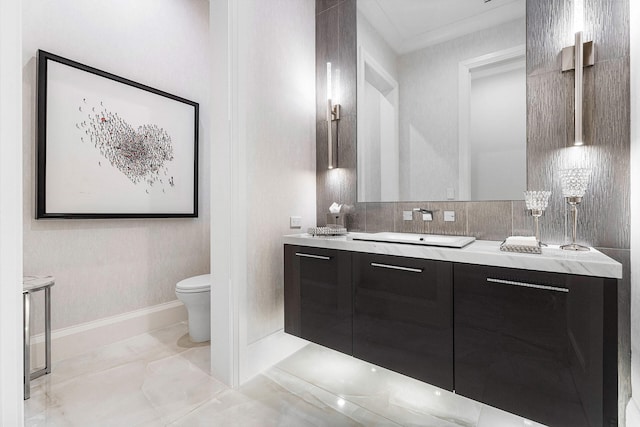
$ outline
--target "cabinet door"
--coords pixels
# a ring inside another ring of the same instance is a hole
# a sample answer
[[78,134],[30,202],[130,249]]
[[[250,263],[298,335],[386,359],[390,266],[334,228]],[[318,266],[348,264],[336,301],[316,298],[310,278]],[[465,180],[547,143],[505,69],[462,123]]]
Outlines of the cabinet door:
[[390,256],[354,253],[354,315],[353,334],[354,356],[448,390],[452,390],[453,382],[452,290],[452,263]]
[[455,386],[457,393],[550,426],[617,426],[617,365],[616,280],[471,265],[456,264],[454,270]]
[[292,334],[316,343],[352,355],[352,299],[351,276],[351,260],[349,252],[289,245],[285,245],[285,332]]

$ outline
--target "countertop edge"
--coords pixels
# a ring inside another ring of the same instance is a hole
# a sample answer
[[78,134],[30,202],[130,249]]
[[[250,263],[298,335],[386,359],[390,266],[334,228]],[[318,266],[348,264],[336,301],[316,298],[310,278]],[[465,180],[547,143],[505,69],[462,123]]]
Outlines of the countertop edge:
[[347,240],[347,236],[327,237],[315,237],[305,233],[283,236],[283,244],[289,244],[302,246],[399,256],[481,265],[539,271],[618,279],[623,279],[623,265],[593,248],[588,252],[574,252],[564,251],[553,245],[542,249],[542,254],[527,254],[504,252],[499,249],[501,242],[495,241],[477,240],[461,249],[453,248],[395,243],[387,243]]

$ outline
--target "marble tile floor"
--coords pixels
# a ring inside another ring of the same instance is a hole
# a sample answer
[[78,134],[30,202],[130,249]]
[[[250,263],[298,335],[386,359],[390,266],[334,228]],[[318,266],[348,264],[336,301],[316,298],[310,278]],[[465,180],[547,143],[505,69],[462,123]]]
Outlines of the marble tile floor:
[[422,426],[445,427],[516,427],[540,425],[370,364],[313,344],[307,346],[237,389],[231,389],[208,374],[210,345],[190,343],[186,324],[182,323],[99,348],[87,354],[54,363],[52,373],[33,381],[31,399],[25,401],[25,426],[185,426],[255,426],[259,427],[282,426]]

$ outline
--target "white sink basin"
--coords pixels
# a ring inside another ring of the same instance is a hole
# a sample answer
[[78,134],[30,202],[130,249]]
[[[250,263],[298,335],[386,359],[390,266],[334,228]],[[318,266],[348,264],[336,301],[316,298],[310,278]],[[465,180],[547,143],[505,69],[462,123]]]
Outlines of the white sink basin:
[[387,232],[381,232],[379,233],[362,233],[349,236],[352,240],[356,240],[382,242],[397,243],[411,244],[429,246],[436,246],[458,248],[462,248],[475,240],[475,237],[442,235],[422,234]]

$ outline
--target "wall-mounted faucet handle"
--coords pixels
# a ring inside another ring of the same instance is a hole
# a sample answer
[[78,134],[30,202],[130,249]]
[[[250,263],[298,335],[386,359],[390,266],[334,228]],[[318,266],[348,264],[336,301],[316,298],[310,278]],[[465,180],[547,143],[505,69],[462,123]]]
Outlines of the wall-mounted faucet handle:
[[422,217],[423,221],[432,221],[433,219],[433,211],[427,209],[421,208],[414,208],[413,211],[422,213]]

